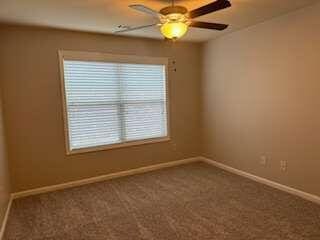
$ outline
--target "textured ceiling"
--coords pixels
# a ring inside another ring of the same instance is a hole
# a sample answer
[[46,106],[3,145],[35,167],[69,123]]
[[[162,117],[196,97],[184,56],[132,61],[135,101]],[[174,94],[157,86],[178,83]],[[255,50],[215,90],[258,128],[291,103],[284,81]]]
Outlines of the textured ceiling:
[[[103,33],[111,33],[117,30],[118,25],[138,26],[155,22],[153,18],[128,8],[129,4],[144,4],[156,10],[159,10],[171,3],[169,0],[1,0],[0,13],[0,22],[42,26],[66,29],[87,31]],[[195,41],[205,41],[216,37],[226,33],[250,26],[274,17],[282,15],[317,2],[320,0],[231,0],[232,8],[222,10],[196,19],[199,20],[230,24],[229,28],[222,32],[213,31],[202,29],[196,29],[192,28],[184,38],[184,40]],[[155,38],[162,38],[156,26],[152,28],[137,31],[126,34],[128,35]],[[212,2],[214,0],[175,0],[176,4],[183,5],[190,10]]]

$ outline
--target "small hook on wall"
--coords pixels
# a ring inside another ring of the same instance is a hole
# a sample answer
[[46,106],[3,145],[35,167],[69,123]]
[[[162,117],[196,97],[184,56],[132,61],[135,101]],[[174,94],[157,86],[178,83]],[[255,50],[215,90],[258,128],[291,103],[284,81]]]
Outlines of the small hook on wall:
[[[177,72],[177,70],[175,66],[174,65],[173,71],[176,72]],[[172,64],[175,65],[176,63],[175,59],[174,61],[173,59]]]

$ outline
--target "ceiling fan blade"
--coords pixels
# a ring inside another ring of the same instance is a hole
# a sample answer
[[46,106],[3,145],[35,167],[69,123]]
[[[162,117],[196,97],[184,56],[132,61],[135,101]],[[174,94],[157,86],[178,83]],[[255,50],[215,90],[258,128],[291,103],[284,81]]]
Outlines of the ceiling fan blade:
[[139,4],[132,4],[134,5],[129,5],[129,7],[135,10],[145,13],[154,17],[159,18],[159,17],[161,14],[157,11],[143,5]]
[[190,18],[194,18],[202,16],[216,11],[221,10],[226,8],[231,7],[231,3],[227,0],[218,0],[216,1],[201,7],[193,10],[189,12],[189,16]]
[[123,33],[133,31],[142,29],[147,28],[158,25],[157,23],[153,23],[155,24],[143,25],[145,26],[130,27],[120,30],[113,32],[117,34],[118,33]]
[[227,28],[229,26],[225,24],[214,23],[202,22],[196,21],[192,21],[190,25],[190,27],[192,27],[208,29],[218,30],[221,31]]

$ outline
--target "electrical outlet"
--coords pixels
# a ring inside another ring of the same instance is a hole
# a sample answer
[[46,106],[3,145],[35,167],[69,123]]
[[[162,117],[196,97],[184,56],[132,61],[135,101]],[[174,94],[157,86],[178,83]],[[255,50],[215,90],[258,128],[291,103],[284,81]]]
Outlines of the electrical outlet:
[[266,165],[267,163],[267,157],[265,155],[261,155],[263,156],[260,156],[260,164],[262,165]]
[[283,160],[281,160],[280,163],[280,168],[282,171],[286,171],[287,169],[287,161]]

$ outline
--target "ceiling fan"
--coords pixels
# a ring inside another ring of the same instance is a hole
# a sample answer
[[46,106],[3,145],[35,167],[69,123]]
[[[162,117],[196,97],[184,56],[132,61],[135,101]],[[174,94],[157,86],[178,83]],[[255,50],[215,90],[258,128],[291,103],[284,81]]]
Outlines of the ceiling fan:
[[160,26],[160,30],[162,34],[166,39],[175,40],[182,37],[187,32],[189,27],[201,28],[205,29],[216,30],[222,31],[229,26],[225,24],[215,23],[211,23],[198,21],[194,21],[195,18],[217,11],[230,7],[232,6],[229,0],[217,0],[211,3],[190,11],[184,6],[175,5],[173,0],[171,5],[161,9],[159,12],[143,5],[137,4],[129,5],[129,7],[133,9],[144,13],[150,15],[159,20],[159,23],[154,23],[147,25],[135,27],[122,27],[122,25],[118,26],[123,28],[114,33],[123,33],[151,27],[156,26]]

